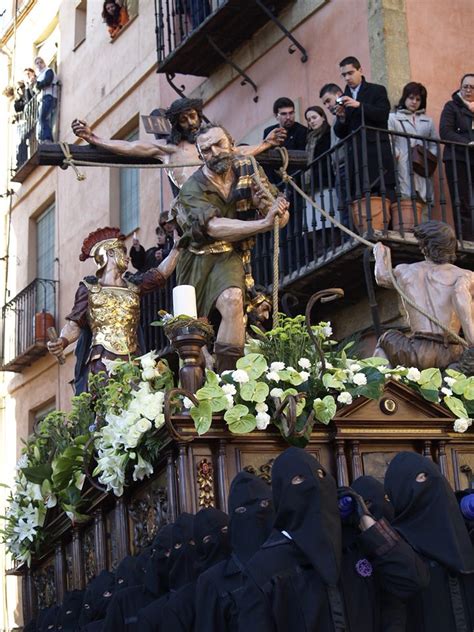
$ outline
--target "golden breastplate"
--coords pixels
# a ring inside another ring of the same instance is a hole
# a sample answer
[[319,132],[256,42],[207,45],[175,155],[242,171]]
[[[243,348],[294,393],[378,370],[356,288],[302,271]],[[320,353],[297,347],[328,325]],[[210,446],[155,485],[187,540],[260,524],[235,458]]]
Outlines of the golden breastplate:
[[139,290],[135,286],[123,287],[117,287],[86,284],[89,290],[89,300],[88,319],[92,334],[92,346],[101,345],[107,350],[118,355],[126,355],[135,353],[138,347],[137,330],[139,324],[140,308]]

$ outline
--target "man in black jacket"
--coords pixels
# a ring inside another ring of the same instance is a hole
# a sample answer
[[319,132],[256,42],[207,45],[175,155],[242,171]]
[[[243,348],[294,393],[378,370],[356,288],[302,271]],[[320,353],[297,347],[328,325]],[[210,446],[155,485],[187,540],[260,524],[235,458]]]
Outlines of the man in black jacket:
[[[346,57],[340,63],[341,75],[347,84],[343,96],[339,98],[335,113],[337,117],[334,127],[335,134],[342,140],[357,130],[363,125],[383,130],[387,130],[390,105],[385,87],[377,84],[368,83],[365,79],[361,65],[356,57]],[[357,152],[354,152],[352,142],[350,147],[352,167],[351,185],[353,197],[359,197],[365,193],[369,192],[381,194],[385,193],[389,198],[393,197],[395,182],[393,159],[388,134],[383,133],[372,130],[366,130],[366,161],[364,157],[363,140],[364,136],[363,132],[356,135]],[[378,157],[379,149],[380,144],[381,161]]]
[[474,99],[474,74],[465,74],[461,81],[460,89],[453,94],[451,100],[444,105],[440,120],[440,139],[466,144],[465,148],[446,145],[443,156],[452,204],[455,211],[457,234],[462,240],[474,241]]

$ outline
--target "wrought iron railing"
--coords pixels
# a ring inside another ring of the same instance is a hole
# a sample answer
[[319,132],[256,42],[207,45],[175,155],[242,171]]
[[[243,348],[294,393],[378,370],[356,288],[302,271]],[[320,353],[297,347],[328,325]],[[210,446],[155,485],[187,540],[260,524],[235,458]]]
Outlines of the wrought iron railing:
[[[443,161],[444,152],[452,158],[469,160],[471,150],[467,145],[367,127],[362,127],[323,154],[303,169],[292,173],[295,180],[320,207],[352,231],[372,239],[377,236],[389,240],[413,244],[413,227],[423,220],[435,219],[454,223],[461,251],[474,253],[474,230],[468,230],[474,219],[474,203],[470,173],[466,176],[471,190],[471,197],[467,204],[462,205],[459,177],[455,159],[450,193]],[[291,290],[293,284],[357,248],[356,239],[328,221],[290,186],[281,185],[290,200],[290,222],[280,233],[280,285],[283,290]],[[270,289],[273,278],[273,249],[272,232],[257,235],[252,254],[252,271],[257,285]],[[148,349],[167,344],[161,329],[148,330],[146,324],[155,319],[158,309],[171,310],[171,288],[174,283],[168,282],[167,289],[146,297],[143,321]],[[436,155],[436,169],[430,178],[427,156],[422,171],[425,187],[422,200],[419,191],[423,177],[416,173],[410,147],[416,141]],[[395,146],[406,143],[405,161],[393,159]],[[392,163],[392,169],[387,169],[387,150]],[[366,137],[370,133],[371,148]]]
[[[14,167],[14,171],[18,171],[36,154],[39,144],[39,120],[41,100],[41,93],[37,93],[26,103],[22,112],[18,112],[16,116],[16,132],[15,155],[12,161]],[[53,138],[57,140],[59,131],[58,128],[59,115],[58,117],[60,98],[60,84],[56,84],[56,88],[58,96],[56,105],[51,114],[51,126]]]
[[2,311],[3,336],[2,341],[3,369],[19,370],[23,366],[30,364],[33,358],[43,354],[47,339],[47,328],[55,325],[56,311],[55,307],[56,301],[56,281],[48,279],[37,278],[25,288],[16,296],[3,306]]

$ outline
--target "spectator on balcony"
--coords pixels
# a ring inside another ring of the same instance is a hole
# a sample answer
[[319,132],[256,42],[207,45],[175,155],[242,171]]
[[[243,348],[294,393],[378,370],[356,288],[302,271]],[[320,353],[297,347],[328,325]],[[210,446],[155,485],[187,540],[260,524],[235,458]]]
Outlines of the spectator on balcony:
[[[389,115],[389,122],[388,126],[391,131],[412,134],[432,139],[438,138],[433,119],[426,115],[427,90],[421,83],[411,82],[404,86],[401,98],[394,112]],[[425,203],[429,200],[433,201],[433,187],[431,178],[426,173],[424,177],[413,172],[413,191],[411,182],[410,165],[410,153],[415,145],[423,145],[423,141],[414,138],[408,139],[402,136],[392,136],[392,143],[394,154],[398,169],[398,186],[401,199],[412,199],[414,194],[419,201]],[[433,154],[437,155],[437,143],[429,143],[426,148]]]
[[[161,226],[157,226],[155,230],[157,238],[157,245],[150,248],[145,251],[138,238],[134,236],[131,249],[129,253],[132,265],[135,267],[138,272],[145,272],[159,265],[162,261],[169,253],[171,249],[167,247],[167,237],[165,232]],[[171,245],[172,248],[173,241]]]
[[[335,175],[335,183],[338,200],[338,209],[340,216],[340,220],[345,226],[349,226],[349,222],[348,207],[347,203],[348,199],[346,183],[346,147],[342,147],[334,151],[331,158]],[[331,126],[331,149],[341,141],[335,132],[334,127],[337,120],[336,113],[337,104],[336,100],[343,95],[342,89],[337,84],[329,83],[323,86],[320,91],[319,96],[324,106],[334,117],[334,120]]]
[[107,26],[109,34],[112,40],[116,37],[122,28],[129,22],[130,18],[126,6],[114,0],[105,0],[104,5],[103,3],[102,17]]
[[[329,187],[333,182],[333,177],[330,158],[322,158],[322,165],[317,159],[331,148],[331,129],[323,109],[318,106],[309,106],[305,112],[305,117],[309,130],[306,144],[307,160],[308,166],[316,160],[304,173],[304,180],[305,188],[318,205],[322,206],[325,211],[329,212],[331,208],[331,191]],[[321,214],[315,210],[315,226],[313,226],[313,207],[307,206],[307,222],[308,230],[321,226]]]
[[53,142],[52,125],[52,117],[57,105],[57,79],[55,73],[51,68],[47,67],[44,61],[41,57],[37,57],[34,62],[38,72],[36,80],[36,88],[40,93],[40,98],[38,118],[38,140],[41,142]]
[[26,88],[30,100],[35,95],[36,91],[36,83],[37,79],[35,69],[28,67],[24,69],[24,79]]
[[456,212],[456,225],[458,229],[458,236],[465,240],[474,241],[474,98],[474,73],[468,73],[462,77],[459,90],[453,93],[451,100],[445,104],[440,120],[440,133],[441,139],[463,144],[467,147],[445,146],[443,156],[452,204]]
[[276,119],[277,123],[265,129],[263,135],[264,140],[273,130],[283,128],[286,132],[286,138],[279,144],[284,147],[290,150],[305,150],[307,133],[307,128],[296,121],[295,116],[295,105],[293,101],[286,97],[280,97],[273,103],[273,112]]
[[211,13],[211,8],[209,0],[185,0],[185,4],[187,5],[187,11],[190,17],[193,30],[197,28]]
[[[341,75],[347,84],[344,93],[336,107],[335,112],[337,118],[334,129],[338,138],[344,139],[364,125],[383,130],[387,130],[390,105],[386,90],[384,86],[367,82],[363,74],[363,70],[357,58],[350,56],[343,59],[339,64],[341,71]],[[395,182],[393,160],[388,134],[370,130],[366,131],[367,158],[366,166],[362,149],[363,136],[359,133],[356,137],[358,149],[356,155],[352,150],[352,142],[349,149],[353,173],[352,182],[352,193],[354,197],[358,197],[368,191],[380,194],[384,189],[389,197],[393,198]],[[379,162],[379,141],[380,142],[381,166]],[[357,183],[355,176],[357,170],[359,174]]]

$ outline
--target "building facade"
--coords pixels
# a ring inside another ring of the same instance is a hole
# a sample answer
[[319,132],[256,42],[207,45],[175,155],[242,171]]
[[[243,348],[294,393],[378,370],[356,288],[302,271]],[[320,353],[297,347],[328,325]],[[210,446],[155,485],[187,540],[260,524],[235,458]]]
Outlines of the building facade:
[[[428,89],[428,112],[437,124],[443,106],[469,68],[470,40],[466,26],[474,22],[474,4],[469,0],[453,0],[449,5],[441,0],[303,0],[273,3],[278,11],[277,22],[262,9],[272,2],[227,0],[202,3],[204,14],[194,15],[178,8],[173,0],[137,0],[128,4],[130,20],[112,41],[101,16],[101,0],[9,0],[0,24],[0,85],[14,87],[39,54],[56,71],[60,86],[55,119],[55,140],[77,143],[70,127],[73,118],[85,119],[98,135],[108,138],[151,139],[141,117],[158,108],[166,108],[183,90],[186,96],[203,98],[207,118],[223,123],[239,142],[252,143],[261,139],[263,129],[275,122],[271,107],[275,98],[286,95],[295,101],[299,121],[308,105],[320,105],[319,88],[327,82],[341,83],[338,62],[348,54],[360,58],[366,79],[386,85],[392,104],[398,101],[402,86],[410,80],[421,81]],[[72,306],[78,282],[93,271],[92,264],[78,262],[83,237],[100,226],[120,226],[130,246],[134,232],[146,247],[153,245],[158,214],[170,204],[171,190],[165,174],[159,169],[80,168],[88,178],[79,182],[73,170],[35,165],[35,121],[29,122],[28,156],[19,153],[20,123],[12,124],[13,100],[2,96],[0,107],[0,131],[3,141],[0,153],[0,200],[2,243],[0,250],[0,287],[4,298],[0,422],[1,482],[10,482],[23,440],[32,431],[35,422],[53,408],[68,408],[74,367],[73,349],[67,349],[65,365],[60,366],[45,351],[45,326],[54,324],[59,331]],[[2,630],[14,629],[22,624],[21,592],[17,578],[10,575],[2,586]],[[361,314],[350,325],[361,330],[371,324],[366,295],[358,289],[354,300]],[[321,263],[314,277],[306,275],[305,293],[331,285]],[[381,315],[388,321],[398,316],[394,307]],[[340,331],[348,336],[350,328],[341,316]],[[10,566],[1,555],[0,574]],[[219,33],[226,33],[225,47],[219,40]],[[2,488],[0,498],[4,504],[6,493]]]

